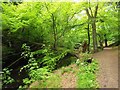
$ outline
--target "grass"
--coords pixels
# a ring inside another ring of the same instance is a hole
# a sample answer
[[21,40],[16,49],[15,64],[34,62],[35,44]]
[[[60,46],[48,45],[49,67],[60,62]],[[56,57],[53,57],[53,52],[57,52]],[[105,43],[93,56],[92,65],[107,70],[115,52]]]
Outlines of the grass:
[[68,73],[74,70],[71,68],[72,67],[68,68],[62,67],[61,72],[61,74],[67,73],[68,71]]
[[60,88],[61,86],[60,85],[61,79],[59,75],[54,75],[50,76],[47,80],[38,81],[34,83],[29,87],[31,88]]

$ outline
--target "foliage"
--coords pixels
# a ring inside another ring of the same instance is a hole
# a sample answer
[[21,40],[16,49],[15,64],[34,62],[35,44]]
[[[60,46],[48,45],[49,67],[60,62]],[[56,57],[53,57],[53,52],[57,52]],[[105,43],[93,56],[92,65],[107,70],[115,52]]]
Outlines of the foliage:
[[[28,64],[22,67],[21,70],[26,69],[28,72],[29,77],[24,79],[23,78],[23,82],[25,85],[23,87],[25,88],[30,84],[36,80],[39,80],[44,79],[48,76],[44,76],[49,74],[48,71],[49,73],[48,69],[44,68],[39,68],[38,64],[35,58],[34,59],[34,55],[36,52],[33,54],[34,53],[30,51],[30,47],[28,46],[25,45],[27,44],[23,44],[22,47],[23,51],[24,50],[21,55],[25,57],[23,58],[27,58],[28,60]],[[19,87],[20,89],[21,87],[22,86]]]
[[95,60],[89,65],[83,65],[85,64],[80,65],[80,69],[78,74],[78,78],[77,87],[80,88],[98,88],[99,86],[97,81],[96,80],[96,71],[98,71],[98,62],[97,64]]
[[[50,78],[48,77],[52,74],[47,70],[49,69],[43,68],[38,68],[40,69],[31,70],[29,73],[29,77],[31,78],[27,78],[23,79],[23,83],[26,84],[22,87],[27,87],[25,88],[29,87],[27,85],[29,85],[34,82],[38,80],[44,80],[48,78]],[[22,86],[19,87],[20,89],[21,87]]]
[[[22,67],[21,70],[25,69],[28,73],[29,77],[26,79],[24,79],[24,83],[29,84],[35,80],[40,79],[46,78],[46,74],[55,69],[61,59],[62,60],[67,54],[67,53],[73,51],[76,43],[80,43],[81,44],[86,40],[88,40],[88,24],[92,24],[94,20],[95,19],[88,20],[87,15],[85,11],[87,9],[89,9],[91,13],[95,11],[94,6],[98,5],[98,11],[97,16],[95,21],[96,27],[97,37],[94,39],[97,39],[97,43],[100,44],[98,41],[100,41],[100,40],[104,42],[105,37],[103,36],[106,34],[107,41],[112,43],[118,41],[118,10],[115,2],[103,2],[95,3],[79,2],[81,3],[61,2],[25,2],[19,3],[16,5],[13,3],[8,2],[10,3],[1,3],[2,13],[2,30],[3,36],[2,34],[4,48],[3,52],[4,56],[5,56],[22,52],[21,57],[25,58],[22,60],[26,60],[27,64]],[[83,71],[87,71],[91,77],[95,76],[90,72],[94,72],[94,68],[96,71],[97,65],[96,67],[97,64],[93,62],[90,64],[88,64],[84,61],[86,60],[90,57],[89,54],[83,53],[85,54],[81,54],[81,58],[76,61],[77,65],[85,65]],[[93,46],[94,46],[92,38],[93,33],[92,32],[92,27],[89,27],[90,39],[90,50],[92,50]],[[84,77],[87,77],[88,73],[85,73]],[[5,59],[4,62],[7,63],[7,59]],[[91,68],[87,70],[86,67]],[[63,62],[67,62],[67,60]],[[94,86],[90,86],[88,87],[92,87]],[[62,50],[59,49],[62,48]],[[22,45],[22,50],[21,48]],[[9,84],[9,79],[8,82]]]
[[94,74],[89,72],[90,73],[85,73],[77,75],[82,78],[77,79],[79,80],[78,83],[78,88],[98,88],[98,85],[96,81],[95,82],[96,76]]
[[[23,39],[30,41],[39,42],[43,42],[52,46],[53,46],[54,42],[56,42],[58,46],[63,46],[67,48],[73,48],[74,44],[75,43],[83,41],[83,39],[87,39],[87,34],[86,30],[88,22],[87,20],[87,16],[85,12],[85,9],[88,8],[89,5],[86,3],[72,3],[68,2],[64,3],[60,3],[54,2],[56,3],[44,2],[39,3],[37,2],[32,3],[30,2],[23,2],[22,4],[18,4],[17,6],[11,3],[6,4],[2,3],[3,12],[2,15],[2,21],[3,31],[5,31],[11,35],[22,40]],[[97,33],[101,34],[102,35],[103,34],[107,34],[109,40],[113,40],[114,41],[112,37],[116,38],[118,34],[117,33],[118,28],[117,26],[118,18],[118,10],[115,3],[109,4],[111,3],[104,3],[102,2],[98,4],[99,5],[98,12],[97,24]],[[91,8],[94,12],[93,6],[97,5],[96,4],[97,3],[90,3]],[[54,18],[54,26],[53,23],[53,16]],[[90,34],[92,34],[91,30],[90,29]],[[17,34],[17,37],[13,35]],[[55,27],[53,30],[53,26]],[[110,23],[111,21],[112,23],[112,24]],[[112,15],[110,14],[113,13]],[[102,32],[102,34],[101,33],[99,32]]]
[[[56,64],[57,64],[56,62],[63,58],[67,53],[68,52],[67,50],[62,53],[57,54],[57,56],[52,52],[50,53],[48,49],[43,49],[31,52],[30,47],[25,44],[23,44],[22,47],[23,51],[24,50],[21,55],[25,57],[24,58],[28,59],[28,64],[22,67],[21,70],[25,69],[26,70],[28,71],[29,78],[25,78],[23,81],[24,84],[27,85],[28,85],[37,80],[43,80],[49,77],[51,73],[49,72],[54,69],[55,69]],[[43,55],[43,57],[41,58],[37,58],[39,59],[34,58],[35,55]],[[40,64],[41,62],[43,67],[41,68],[39,64]],[[26,87],[25,85],[24,87]],[[39,61],[40,60],[42,61]]]
[[28,70],[29,68],[30,71],[38,68],[38,65],[35,58],[33,57],[33,53],[31,53],[30,48],[29,46],[26,46],[26,44],[23,44],[22,49],[24,49],[24,50],[21,55],[21,56],[25,56],[23,57],[28,59],[28,64],[22,67],[20,71],[25,68],[26,69]]
[[49,77],[46,76],[49,76],[50,72],[49,73],[48,69],[44,68],[38,68],[40,69],[32,70],[30,73],[30,77],[35,80],[42,80]]
[[76,63],[79,67],[78,77],[77,86],[79,88],[98,88],[99,86],[97,81],[96,80],[96,74],[99,69],[98,66],[99,68],[98,63],[95,59],[94,60],[93,58],[91,63],[86,63],[85,59],[86,60],[90,58],[90,56],[86,54],[84,54],[82,58],[82,61],[78,60],[77,61]]
[[10,71],[11,73],[12,69],[4,68],[3,70],[2,81],[3,85],[6,85],[14,82],[15,80],[9,75],[11,75]]
[[84,53],[80,53],[80,57],[82,58],[76,60],[76,64],[78,65],[82,64],[86,64],[86,60],[90,59],[91,55],[92,54]]

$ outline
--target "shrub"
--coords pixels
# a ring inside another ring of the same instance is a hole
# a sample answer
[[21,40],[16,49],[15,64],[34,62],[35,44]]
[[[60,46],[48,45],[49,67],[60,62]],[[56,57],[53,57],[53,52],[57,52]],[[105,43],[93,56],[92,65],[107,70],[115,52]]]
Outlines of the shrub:
[[[23,83],[26,85],[22,86],[26,88],[29,84],[30,84],[36,80],[43,80],[49,77],[51,73],[50,72],[55,69],[55,67],[57,63],[57,61],[58,61],[66,55],[68,51],[66,49],[64,52],[60,53],[50,52],[52,51],[46,48],[39,50],[31,52],[30,47],[25,44],[23,44],[22,49],[24,50],[21,55],[25,58],[28,59],[28,64],[22,67],[20,71],[24,69],[27,70],[28,74],[29,77],[24,79],[23,78]],[[34,56],[36,55],[42,55],[42,57],[40,58],[35,58]],[[39,64],[41,63],[42,65],[40,66]],[[21,89],[21,86],[20,87]]]
[[3,85],[9,84],[14,82],[15,80],[9,75],[11,75],[10,71],[11,73],[12,69],[4,68],[3,70],[2,81]]

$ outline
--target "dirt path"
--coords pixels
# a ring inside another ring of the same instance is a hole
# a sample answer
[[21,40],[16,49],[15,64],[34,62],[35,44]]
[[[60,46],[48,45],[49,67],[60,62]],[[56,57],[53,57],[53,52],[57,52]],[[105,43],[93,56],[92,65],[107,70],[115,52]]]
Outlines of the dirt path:
[[118,88],[118,47],[113,47],[115,48],[110,47],[108,48],[106,48],[102,51],[94,54],[93,57],[97,59],[98,59],[98,61],[100,65],[100,70],[98,74],[98,78],[97,79],[100,85],[100,88]]

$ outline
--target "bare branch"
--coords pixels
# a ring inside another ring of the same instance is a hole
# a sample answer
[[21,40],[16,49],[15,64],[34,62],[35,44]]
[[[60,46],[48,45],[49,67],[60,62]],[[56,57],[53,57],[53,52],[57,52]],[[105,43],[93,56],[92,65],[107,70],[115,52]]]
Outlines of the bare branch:
[[86,22],[81,24],[78,24],[70,26],[65,27],[64,31],[63,32],[59,37],[58,39],[60,39],[63,35],[64,37],[64,34],[66,31],[67,28],[68,30],[76,27],[83,26],[85,24],[86,24]]
[[45,6],[47,10],[50,14],[52,14],[49,10],[46,3],[45,2]]
[[91,18],[91,16],[88,9],[86,9],[86,13],[89,18]]
[[81,11],[80,9],[77,13],[77,11],[73,13],[73,14],[69,20],[68,21],[72,20],[76,13],[77,14]]
[[91,17],[93,17],[93,13],[91,7],[89,7],[89,9],[91,13]]
[[94,16],[96,19],[98,8],[98,3],[97,6],[95,8],[95,12]]

